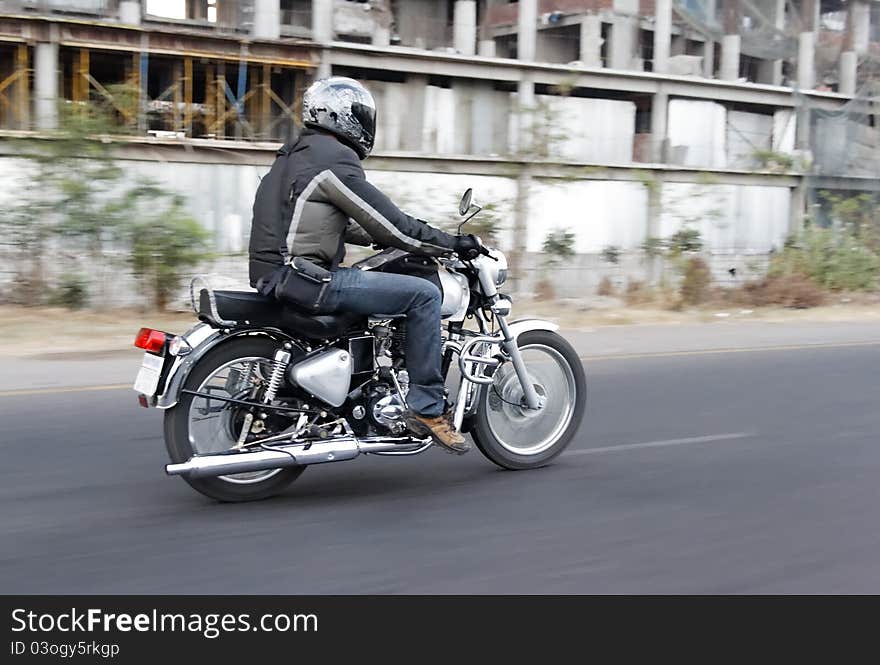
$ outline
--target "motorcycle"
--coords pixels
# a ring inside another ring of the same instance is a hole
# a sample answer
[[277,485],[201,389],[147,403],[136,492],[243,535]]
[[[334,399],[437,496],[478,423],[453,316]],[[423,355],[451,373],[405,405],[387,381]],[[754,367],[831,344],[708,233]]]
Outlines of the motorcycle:
[[[393,456],[419,455],[432,447],[432,439],[411,433],[404,422],[409,381],[405,359],[406,321],[404,315],[307,314],[250,291],[213,290],[204,280],[196,277],[190,289],[194,310],[200,322],[181,336],[147,328],[140,329],[134,344],[145,352],[134,386],[141,406],[164,410],[164,441],[171,461],[164,469],[169,476],[180,476],[195,490],[217,501],[236,502],[263,499],[280,493],[310,465],[350,460],[360,455]],[[470,435],[483,456],[502,468],[518,470],[542,467],[562,453],[575,435],[586,408],[586,381],[583,367],[573,347],[557,333],[558,325],[539,319],[508,320],[512,309],[511,298],[497,291],[507,280],[508,266],[503,252],[481,245],[470,257],[428,258],[389,248],[353,265],[359,269],[420,275],[435,282],[442,290],[443,351],[442,368],[447,384],[454,384],[454,426]],[[460,202],[462,226],[481,211],[468,188]]]

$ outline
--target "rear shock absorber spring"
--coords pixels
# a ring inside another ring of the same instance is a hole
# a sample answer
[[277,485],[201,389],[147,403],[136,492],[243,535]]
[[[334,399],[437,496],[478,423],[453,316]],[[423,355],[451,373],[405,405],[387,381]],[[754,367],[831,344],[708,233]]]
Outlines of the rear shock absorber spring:
[[291,359],[291,354],[288,349],[290,348],[290,344],[285,344],[283,348],[276,351],[274,355],[272,370],[263,400],[264,403],[269,404],[275,399],[277,391],[280,386],[284,376],[284,373]]

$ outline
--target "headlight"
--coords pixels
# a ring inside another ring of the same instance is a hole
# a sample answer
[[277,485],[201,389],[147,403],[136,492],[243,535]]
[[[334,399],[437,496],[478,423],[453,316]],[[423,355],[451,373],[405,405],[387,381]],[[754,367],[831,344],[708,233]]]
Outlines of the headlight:
[[496,286],[500,286],[504,284],[508,277],[508,265],[506,257],[502,252],[494,250],[492,252],[493,257],[498,259],[495,263],[495,277],[494,279]]

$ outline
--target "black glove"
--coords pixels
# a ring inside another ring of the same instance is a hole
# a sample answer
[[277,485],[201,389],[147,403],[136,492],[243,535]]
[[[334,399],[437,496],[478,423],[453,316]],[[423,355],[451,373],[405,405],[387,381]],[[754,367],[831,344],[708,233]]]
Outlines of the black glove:
[[456,235],[454,251],[462,260],[472,260],[478,257],[481,252],[482,245],[480,241],[474,234]]

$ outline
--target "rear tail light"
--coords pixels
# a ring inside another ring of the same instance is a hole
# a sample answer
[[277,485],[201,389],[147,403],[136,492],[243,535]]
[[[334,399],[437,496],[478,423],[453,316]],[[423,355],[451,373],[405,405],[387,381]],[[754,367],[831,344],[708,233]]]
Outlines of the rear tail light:
[[135,347],[143,349],[148,352],[153,353],[160,353],[164,348],[167,336],[164,332],[147,328],[141,328],[136,337],[134,344]]

